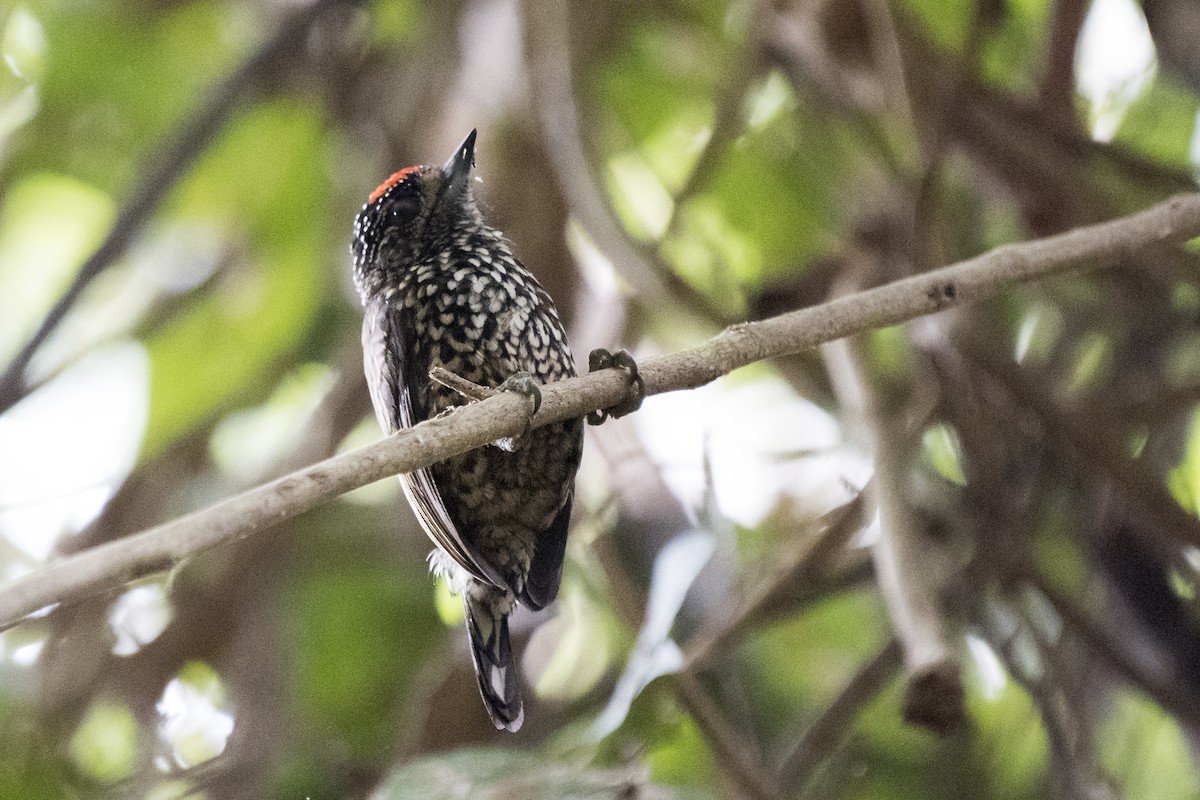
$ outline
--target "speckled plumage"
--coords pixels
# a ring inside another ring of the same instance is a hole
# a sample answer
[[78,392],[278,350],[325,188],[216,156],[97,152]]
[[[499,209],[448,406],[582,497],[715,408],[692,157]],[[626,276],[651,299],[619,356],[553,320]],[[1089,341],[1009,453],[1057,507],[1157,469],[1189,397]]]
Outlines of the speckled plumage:
[[[431,367],[440,366],[475,383],[497,388],[517,372],[528,372],[541,384],[576,374],[564,330],[549,296],[513,254],[500,233],[485,224],[473,198],[469,182],[475,132],[443,167],[423,166],[400,171],[378,188],[355,221],[354,278],[364,305],[364,365],[375,411],[386,433],[411,426],[466,401],[454,391],[428,380]],[[575,420],[537,428],[515,442],[511,452],[496,446],[484,447],[400,478],[406,494],[424,528],[437,547],[430,560],[463,595],[476,672],[485,704],[497,727],[516,731],[524,718],[506,619],[516,601],[539,610],[557,595],[572,500],[573,482],[582,449],[582,422]]]

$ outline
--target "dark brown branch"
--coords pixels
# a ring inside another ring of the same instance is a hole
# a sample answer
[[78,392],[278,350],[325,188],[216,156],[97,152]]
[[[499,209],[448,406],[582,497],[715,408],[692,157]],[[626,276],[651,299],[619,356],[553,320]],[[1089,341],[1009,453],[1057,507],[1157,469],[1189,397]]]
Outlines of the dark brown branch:
[[1079,636],[1086,645],[1109,664],[1113,670],[1131,684],[1141,689],[1165,710],[1194,727],[1200,725],[1200,701],[1186,685],[1177,681],[1165,680],[1141,667],[1136,656],[1129,651],[1130,644],[1127,638],[1109,631],[1063,592],[1052,585],[1041,574],[1026,568],[1018,577],[1033,587],[1048,600],[1062,619],[1067,629]]
[[1050,434],[1066,444],[1115,483],[1154,525],[1148,530],[1163,534],[1172,542],[1200,547],[1200,521],[1183,509],[1170,494],[1162,480],[1143,464],[1132,459],[1123,444],[1090,422],[1106,415],[1099,409],[1068,409],[1062,407],[1044,391],[1031,385],[1016,366],[993,356],[979,342],[960,340],[954,343],[970,361],[1000,382],[1018,403],[1035,414]]
[[812,580],[829,565],[832,556],[843,547],[865,525],[863,496],[861,492],[855,498],[824,515],[821,520],[824,526],[821,530],[798,540],[795,549],[786,559],[786,563],[767,584],[752,595],[732,617],[713,630],[699,634],[688,644],[686,656],[686,670],[702,669],[717,654],[724,652],[728,644],[739,637],[748,628],[762,621],[781,596],[793,590],[796,586]]
[[721,710],[713,701],[711,696],[695,676],[687,672],[681,672],[675,676],[678,697],[705,736],[729,779],[746,793],[757,800],[770,800],[781,796],[779,790],[767,777],[767,771],[754,752],[748,747],[741,734],[734,730]]
[[893,638],[869,661],[859,669],[834,700],[814,719],[782,762],[779,771],[779,782],[790,796],[802,796],[809,785],[816,770],[845,739],[858,714],[886,688],[902,665],[901,647]]

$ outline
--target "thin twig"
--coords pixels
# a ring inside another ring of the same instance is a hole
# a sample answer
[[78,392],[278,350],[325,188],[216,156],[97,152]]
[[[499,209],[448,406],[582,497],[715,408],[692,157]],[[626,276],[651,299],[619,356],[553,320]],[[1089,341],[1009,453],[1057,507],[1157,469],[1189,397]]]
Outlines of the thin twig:
[[1110,417],[1103,408],[1065,409],[1045,392],[1030,383],[1015,366],[996,357],[981,343],[960,337],[953,344],[971,362],[998,381],[1020,405],[1034,413],[1051,435],[1059,438],[1104,474],[1155,524],[1147,528],[1157,535],[1165,535],[1169,543],[1200,547],[1200,521],[1185,511],[1170,494],[1158,476],[1128,455],[1128,449],[1092,421]]
[[767,776],[768,772],[748,746],[741,735],[735,731],[720,708],[713,701],[712,697],[695,676],[687,672],[680,672],[675,677],[677,695],[712,747],[721,765],[726,768],[726,776],[744,791],[757,800],[768,800],[781,796],[779,790]]
[[903,663],[901,649],[896,639],[891,639],[874,657],[860,668],[838,695],[805,730],[795,745],[783,760],[779,769],[779,783],[789,796],[802,796],[811,784],[817,769],[845,739],[858,714],[886,688]]
[[1017,576],[1047,599],[1064,622],[1067,629],[1079,636],[1087,646],[1106,661],[1116,673],[1154,699],[1162,708],[1193,727],[1200,725],[1200,701],[1186,685],[1178,681],[1164,680],[1141,666],[1135,654],[1130,651],[1130,644],[1127,638],[1107,630],[1105,626],[1035,570],[1026,568]]
[[632,288],[639,301],[661,313],[665,310],[695,316],[698,310],[711,322],[722,323],[729,316],[717,308],[709,297],[685,281],[650,248],[632,239],[614,214],[589,169],[572,80],[572,65],[570,47],[570,4],[562,0],[526,0],[522,5],[527,62],[533,98],[551,170],[575,217],[588,235],[611,260],[619,274]]
[[429,373],[429,377],[432,381],[452,390],[469,400],[476,401],[485,400],[496,395],[498,390],[474,383],[440,366],[434,366]]
[[[736,60],[739,66],[728,82],[717,94],[710,133],[683,184],[674,195],[671,216],[660,242],[678,232],[682,209],[716,176],[721,162],[731,146],[744,131],[746,98],[754,86],[766,73],[767,64],[760,39],[755,35],[750,37],[745,53]],[[766,2],[756,2],[752,9],[751,29],[756,30],[765,24]]]
[[[30,613],[55,603],[76,601],[170,566],[202,551],[242,538],[368,483],[427,466],[506,437],[518,437],[528,428],[580,417],[593,410],[617,405],[628,396],[627,377],[621,370],[606,370],[542,387],[542,407],[530,421],[528,399],[510,392],[465,406],[367,447],[324,461],[154,529],[84,551],[19,578],[0,589],[0,629],[11,626]],[[640,369],[648,395],[696,387],[759,360],[795,353],[824,342],[900,322],[987,297],[1010,285],[1078,268],[1106,266],[1147,247],[1179,242],[1200,235],[1200,194],[1181,195],[1134,215],[1038,241],[1008,245],[964,262],[759,322],[735,325],[694,348],[645,360]]]
[[274,36],[264,43],[240,68],[217,87],[201,108],[145,167],[143,180],[121,210],[106,238],[81,267],[64,293],[48,312],[35,332],[0,375],[0,413],[10,408],[28,394],[25,372],[37,351],[61,322],[91,282],[121,256],[173,186],[183,176],[222,127],[236,106],[250,90],[257,87],[266,73],[279,67],[281,61],[303,46],[308,30],[327,10],[350,0],[317,0],[301,9],[283,23]]
[[993,638],[992,647],[1016,681],[1025,689],[1037,708],[1048,739],[1051,771],[1066,791],[1061,794],[1082,800],[1114,800],[1118,796],[1109,785],[1097,760],[1093,735],[1084,716],[1084,703],[1079,695],[1084,689],[1082,683],[1065,684],[1060,676],[1068,671],[1064,667],[1061,651],[1023,611],[1015,607],[1010,610],[1018,621],[1016,627],[1005,626],[1005,631],[998,640]]
[[697,634],[686,648],[685,670],[694,670],[705,667],[715,654],[725,652],[727,644],[740,636],[745,629],[759,622],[782,595],[826,568],[831,556],[846,545],[850,538],[863,527],[864,498],[860,491],[853,499],[822,516],[824,527],[813,535],[801,538],[784,565],[769,582],[750,597],[732,617],[722,622],[716,629]]

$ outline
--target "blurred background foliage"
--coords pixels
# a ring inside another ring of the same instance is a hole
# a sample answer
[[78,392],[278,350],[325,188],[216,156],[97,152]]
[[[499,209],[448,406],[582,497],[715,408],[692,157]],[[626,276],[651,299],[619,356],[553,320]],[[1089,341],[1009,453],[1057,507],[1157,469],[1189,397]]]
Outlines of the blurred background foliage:
[[[479,706],[454,600],[426,574],[426,543],[391,479],[113,595],[55,609],[0,633],[0,796],[16,798],[421,798],[462,797],[1197,798],[1199,726],[1200,283],[1194,252],[1151,252],[1111,270],[1010,289],[997,299],[737,373],[700,390],[651,398],[637,415],[589,431],[562,597],[550,614],[514,618],[529,699],[524,730],[500,737]],[[642,356],[690,345],[730,323],[792,310],[1019,241],[1126,214],[1192,185],[1200,162],[1200,7],[1188,0],[660,0],[515,0],[248,2],[241,0],[3,0],[0,16],[0,364],[0,581],[29,572],[49,560],[138,531],[379,435],[365,396],[347,251],[354,214],[383,177],[408,163],[440,163],[472,127],[479,127],[479,195],[568,319],[576,352],[621,345]],[[894,633],[869,549],[887,532],[857,496],[869,481],[902,507],[916,557],[901,576],[909,591],[936,593],[944,658],[932,712],[916,703],[904,624]]]

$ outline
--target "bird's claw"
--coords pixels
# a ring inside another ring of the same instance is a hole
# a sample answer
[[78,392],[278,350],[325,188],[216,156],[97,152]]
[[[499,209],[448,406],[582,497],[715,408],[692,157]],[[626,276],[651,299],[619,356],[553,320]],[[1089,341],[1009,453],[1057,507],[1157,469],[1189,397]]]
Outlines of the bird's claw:
[[526,420],[524,430],[516,437],[506,437],[495,442],[496,446],[507,452],[513,452],[516,447],[516,442],[525,437],[530,431],[533,417],[540,408],[542,400],[540,386],[534,377],[528,372],[523,371],[515,373],[508,378],[498,387],[499,391],[518,393],[532,401],[532,408]]
[[627,373],[629,393],[624,401],[612,407],[589,412],[586,418],[590,425],[599,425],[610,418],[619,418],[635,411],[641,406],[646,394],[644,379],[640,376],[636,362],[630,354],[623,349],[613,353],[603,348],[597,348],[589,354],[589,372],[612,368],[622,370]]

